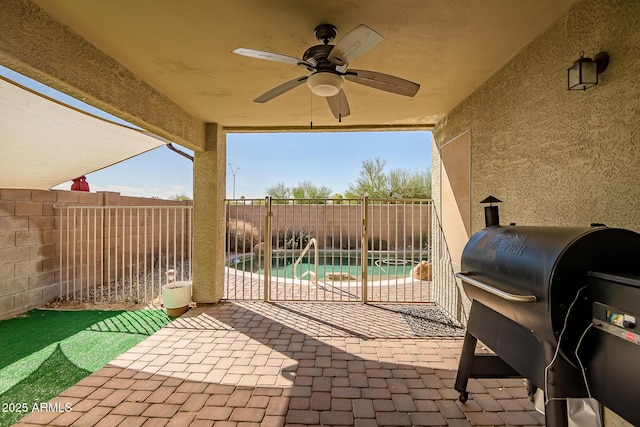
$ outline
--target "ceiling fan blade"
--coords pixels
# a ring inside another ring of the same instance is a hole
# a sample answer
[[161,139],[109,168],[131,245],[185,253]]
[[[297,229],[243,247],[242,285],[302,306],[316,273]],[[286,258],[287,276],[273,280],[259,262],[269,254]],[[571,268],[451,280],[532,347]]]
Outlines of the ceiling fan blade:
[[361,24],[349,32],[336,43],[327,59],[333,64],[338,65],[342,65],[350,63],[356,58],[363,54],[373,47],[383,39],[384,37],[366,25]]
[[350,111],[348,101],[345,92],[341,89],[336,95],[326,98],[329,106],[335,118],[337,118],[339,121],[350,114]]
[[412,97],[418,92],[420,85],[416,83],[394,76],[377,72],[365,70],[349,69],[344,76],[347,80],[389,92]]
[[241,55],[260,59],[273,61],[297,65],[309,66],[314,67],[301,59],[281,54],[270,52],[253,49],[245,48],[237,48],[232,51],[233,53]]
[[261,95],[252,101],[258,103],[264,103],[300,85],[306,81],[308,77],[307,76],[303,76],[286,82],[276,87]]

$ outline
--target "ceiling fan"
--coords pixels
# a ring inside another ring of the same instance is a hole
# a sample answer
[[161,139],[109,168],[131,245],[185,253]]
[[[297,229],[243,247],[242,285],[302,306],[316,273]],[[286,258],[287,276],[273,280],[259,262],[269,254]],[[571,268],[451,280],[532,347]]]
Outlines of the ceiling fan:
[[372,48],[382,40],[383,36],[367,26],[360,24],[343,37],[334,45],[329,44],[335,39],[338,30],[331,24],[321,24],[315,28],[314,32],[316,37],[321,44],[313,46],[306,50],[301,59],[276,53],[246,48],[238,48],[231,51],[237,54],[255,58],[291,64],[304,67],[312,73],[308,76],[302,76],[286,82],[270,90],[253,100],[258,103],[264,103],[306,82],[312,93],[326,98],[333,115],[340,120],[350,114],[348,102],[343,89],[343,78],[350,81],[389,92],[413,97],[419,89],[419,84],[394,76],[373,71],[353,69],[348,68],[349,63]]

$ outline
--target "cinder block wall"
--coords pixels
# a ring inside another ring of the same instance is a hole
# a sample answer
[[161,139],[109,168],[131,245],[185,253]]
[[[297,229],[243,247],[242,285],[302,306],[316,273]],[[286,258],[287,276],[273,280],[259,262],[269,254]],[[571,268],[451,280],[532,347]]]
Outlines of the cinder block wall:
[[183,205],[189,202],[178,202],[154,199],[126,197],[116,193],[107,192],[93,193],[55,190],[51,191],[0,189],[0,319],[12,317],[44,304],[58,297],[60,276],[59,261],[59,223],[55,206],[136,206]]
[[[279,234],[289,230],[310,233],[318,242],[320,248],[358,249],[361,245],[363,216],[361,204],[350,204],[344,201],[343,204],[272,204],[272,235],[275,240]],[[431,204],[392,204],[376,202],[369,206],[369,238],[384,242],[384,248],[399,249],[417,245],[422,240],[424,245],[431,232]],[[233,225],[235,220],[251,223],[263,236],[265,209],[264,205],[238,204],[228,204],[226,210],[227,222]]]

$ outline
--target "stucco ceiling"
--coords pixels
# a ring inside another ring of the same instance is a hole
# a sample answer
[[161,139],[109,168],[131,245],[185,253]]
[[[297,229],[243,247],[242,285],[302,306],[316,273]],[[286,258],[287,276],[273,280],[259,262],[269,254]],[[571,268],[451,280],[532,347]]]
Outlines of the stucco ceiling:
[[245,57],[230,53],[235,47],[244,47],[275,52],[300,58],[307,48],[318,43],[313,34],[314,27],[322,23],[331,23],[338,28],[337,41],[358,24],[365,24],[385,36],[383,41],[349,65],[353,68],[372,70],[394,75],[419,83],[422,87],[413,99],[349,82],[344,83],[352,114],[339,126],[431,125],[454,107],[564,13],[575,0],[322,0],[240,0],[228,1],[206,0],[33,0],[45,11],[122,64],[199,119],[229,127],[296,127],[308,125],[312,114],[314,125],[338,126],[324,99],[311,95],[305,84],[264,104],[251,102],[257,96],[286,81],[309,74],[303,67]]

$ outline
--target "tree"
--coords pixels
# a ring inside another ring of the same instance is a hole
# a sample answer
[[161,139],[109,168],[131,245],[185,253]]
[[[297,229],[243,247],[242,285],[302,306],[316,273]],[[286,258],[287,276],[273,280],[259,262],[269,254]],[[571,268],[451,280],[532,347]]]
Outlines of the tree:
[[359,197],[368,196],[374,198],[384,198],[389,197],[387,178],[384,174],[384,168],[387,161],[377,157],[373,160],[362,160],[362,168],[354,184],[350,184],[346,193]]
[[395,197],[408,199],[429,198],[431,197],[431,179],[429,173],[419,172],[410,173],[409,171],[402,169],[395,169],[390,171],[388,176],[390,197]]
[[374,160],[366,160],[362,161],[362,168],[355,183],[349,185],[348,189],[345,193],[346,198],[360,198],[364,196],[383,199],[390,198],[431,198],[431,177],[429,172],[411,172],[405,169],[393,169],[387,174],[383,171],[387,161],[376,157]]
[[333,201],[332,203],[337,205],[342,204],[342,199],[343,201],[344,197],[341,193],[335,193],[332,197]]
[[291,198],[291,189],[286,186],[284,182],[280,182],[275,185],[268,188],[266,190],[267,195],[275,199],[286,199]]
[[387,180],[388,186],[388,196],[396,198],[411,198],[412,196],[408,194],[412,193],[410,188],[411,174],[407,170],[401,169],[394,169],[389,172]]
[[192,198],[183,193],[181,194],[176,194],[170,197],[170,200],[181,201],[191,201],[192,199]]
[[325,186],[317,186],[308,181],[304,181],[299,183],[296,187],[290,188],[288,187],[282,182],[266,189],[267,195],[268,195],[275,199],[273,203],[287,203],[276,199],[287,199],[292,198],[296,199],[293,203],[310,203],[306,200],[312,199],[312,203],[325,203],[325,200],[329,198],[331,194],[331,189]]
[[331,189],[325,186],[318,187],[308,181],[303,181],[298,184],[298,186],[293,188],[292,191],[293,197],[296,199],[319,199],[323,204],[325,199],[329,198],[331,194]]

